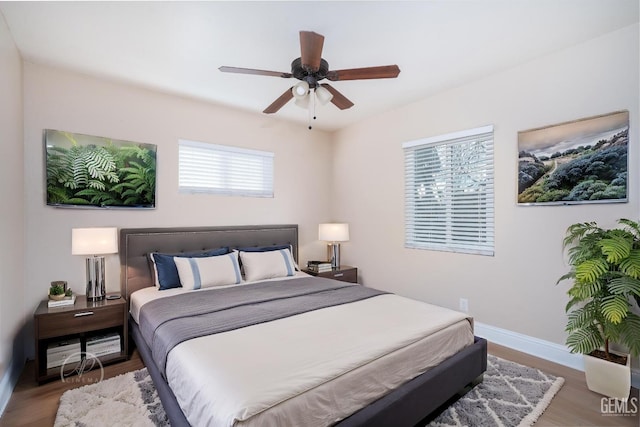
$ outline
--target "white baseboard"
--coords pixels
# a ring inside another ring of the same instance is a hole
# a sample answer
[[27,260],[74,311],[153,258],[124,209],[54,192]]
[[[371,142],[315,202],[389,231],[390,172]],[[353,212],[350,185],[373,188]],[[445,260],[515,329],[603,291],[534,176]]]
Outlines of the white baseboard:
[[[474,326],[475,334],[486,339],[491,342],[510,348],[581,371],[584,371],[583,357],[579,354],[572,354],[566,346],[554,343],[508,330],[485,324],[475,321]],[[636,388],[640,388],[640,371],[636,369],[632,369],[632,385]]]
[[0,380],[0,417],[3,415],[21,373],[22,367],[17,364],[12,359],[7,369],[4,374],[4,375]]

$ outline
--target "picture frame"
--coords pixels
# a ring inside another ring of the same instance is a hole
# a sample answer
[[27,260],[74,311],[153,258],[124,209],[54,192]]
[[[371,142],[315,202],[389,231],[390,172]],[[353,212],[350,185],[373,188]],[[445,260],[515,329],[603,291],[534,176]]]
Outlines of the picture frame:
[[590,203],[622,203],[628,201],[628,154],[629,132],[629,112],[625,110],[518,132],[518,190],[517,201],[518,205],[568,205]]
[[45,157],[45,172],[46,204],[53,207],[152,209],[156,207],[156,159],[157,145],[147,144],[49,129],[44,129],[43,134]]

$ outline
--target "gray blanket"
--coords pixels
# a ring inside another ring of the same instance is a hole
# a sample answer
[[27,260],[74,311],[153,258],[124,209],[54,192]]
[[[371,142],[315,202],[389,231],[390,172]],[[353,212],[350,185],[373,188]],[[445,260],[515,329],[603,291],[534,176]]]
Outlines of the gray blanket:
[[252,284],[243,286],[203,291],[195,291],[150,301],[141,308],[139,322],[142,335],[151,349],[154,360],[164,376],[167,356],[170,350],[181,342],[194,338],[232,330],[278,319],[322,308],[349,303],[386,293],[385,292],[361,286],[315,277],[310,277]]

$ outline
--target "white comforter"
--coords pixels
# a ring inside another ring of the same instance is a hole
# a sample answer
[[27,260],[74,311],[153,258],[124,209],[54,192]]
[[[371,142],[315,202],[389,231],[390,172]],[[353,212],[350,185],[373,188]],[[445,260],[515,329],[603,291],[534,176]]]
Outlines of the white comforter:
[[169,353],[167,361],[167,380],[190,423],[195,426],[326,426],[344,418],[412,378],[424,372],[473,342],[471,321],[465,314],[394,295],[382,295],[361,301],[319,310],[210,336],[193,339],[177,346]]

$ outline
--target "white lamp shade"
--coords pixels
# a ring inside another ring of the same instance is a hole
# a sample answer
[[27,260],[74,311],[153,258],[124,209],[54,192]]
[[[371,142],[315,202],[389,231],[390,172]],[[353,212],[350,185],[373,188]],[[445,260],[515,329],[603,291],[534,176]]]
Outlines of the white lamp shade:
[[76,228],[72,229],[72,255],[95,255],[112,254],[118,252],[118,247],[117,228],[113,227],[105,227],[101,228]]
[[309,96],[305,96],[300,98],[295,98],[294,103],[295,105],[304,109],[307,109],[309,104],[309,100],[310,98]]
[[305,81],[300,81],[295,85],[293,86],[292,91],[293,95],[296,99],[300,99],[301,98],[306,97],[309,92],[309,84]]
[[315,94],[317,98],[321,105],[325,105],[331,101],[333,97],[333,94],[323,86],[318,86],[315,90]]
[[349,240],[349,225],[345,223],[325,223],[319,225],[318,238],[323,241],[334,242],[341,242]]

